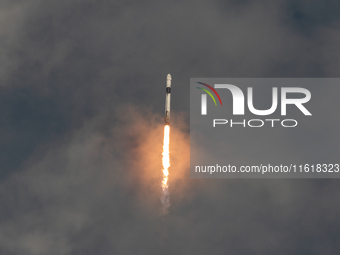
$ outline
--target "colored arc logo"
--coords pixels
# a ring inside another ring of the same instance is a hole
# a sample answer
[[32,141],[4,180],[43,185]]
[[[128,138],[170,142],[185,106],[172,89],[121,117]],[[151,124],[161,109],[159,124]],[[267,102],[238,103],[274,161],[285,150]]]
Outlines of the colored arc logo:
[[[219,95],[215,89],[211,86],[207,84],[200,82],[196,82],[198,83],[205,86],[210,89],[210,90],[214,92],[214,93],[218,98],[221,105],[222,107],[222,102]],[[217,105],[216,101],[213,95],[207,90],[203,88],[197,87],[197,88],[202,90],[206,92],[213,100],[215,104],[216,107]]]

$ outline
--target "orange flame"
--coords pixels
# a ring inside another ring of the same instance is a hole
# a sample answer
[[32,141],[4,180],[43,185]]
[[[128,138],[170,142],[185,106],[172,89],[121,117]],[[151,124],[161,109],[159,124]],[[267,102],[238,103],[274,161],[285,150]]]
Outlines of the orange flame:
[[170,205],[169,201],[168,184],[169,169],[168,171],[168,169],[170,166],[170,153],[169,149],[170,139],[170,127],[169,125],[165,125],[164,130],[163,148],[162,157],[163,170],[162,188],[163,194],[161,199],[164,207],[165,212],[169,207]]
[[163,149],[163,154],[162,152],[163,159],[162,157],[163,169],[163,173],[162,188],[164,192],[164,189],[168,188],[168,179],[169,173],[168,169],[170,166],[170,153],[169,149],[170,139],[170,127],[169,125],[165,125],[164,130]]

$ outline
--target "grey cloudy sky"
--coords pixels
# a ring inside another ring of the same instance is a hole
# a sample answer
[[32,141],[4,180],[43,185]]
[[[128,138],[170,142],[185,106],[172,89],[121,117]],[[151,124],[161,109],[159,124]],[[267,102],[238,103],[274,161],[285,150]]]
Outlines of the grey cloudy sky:
[[[338,77],[340,65],[339,3],[335,1],[283,1],[216,0],[212,1],[58,0],[3,0],[0,4],[0,208],[0,253],[6,255],[81,254],[336,254],[339,250],[339,223],[340,207],[337,203],[340,193],[339,180],[198,180],[189,178],[189,77]],[[172,117],[170,186],[171,207],[168,215],[160,216],[160,177],[165,78],[169,72],[173,75]]]

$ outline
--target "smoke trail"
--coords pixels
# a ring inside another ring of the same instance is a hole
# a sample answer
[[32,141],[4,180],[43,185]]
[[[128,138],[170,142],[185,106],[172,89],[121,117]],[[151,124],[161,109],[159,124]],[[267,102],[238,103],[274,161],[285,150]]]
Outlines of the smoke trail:
[[161,199],[163,206],[163,214],[167,213],[170,206],[170,196],[168,188],[169,188],[168,181],[169,172],[168,168],[170,167],[170,153],[169,149],[170,139],[170,127],[169,125],[165,125],[164,129],[163,148],[162,156],[163,172],[163,177],[161,187],[162,185],[162,194]]

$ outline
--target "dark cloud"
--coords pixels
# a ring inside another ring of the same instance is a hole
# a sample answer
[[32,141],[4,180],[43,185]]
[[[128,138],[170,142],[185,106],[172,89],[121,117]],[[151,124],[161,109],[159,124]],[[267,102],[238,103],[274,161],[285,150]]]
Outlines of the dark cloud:
[[[339,5],[333,1],[242,1],[238,4],[234,1],[119,1],[37,0],[32,1],[3,1],[0,5],[0,115],[0,164],[1,178],[0,254],[7,254],[234,254],[335,254],[340,249],[337,242],[339,207],[336,203],[340,192],[337,180],[195,180],[189,178],[188,159],[188,145],[189,77],[296,77],[337,76],[339,64],[337,47],[339,43],[337,10]],[[161,166],[162,120],[165,78],[168,73],[173,74],[173,92],[172,107],[175,120],[172,129],[172,161],[170,182],[171,206],[168,215],[160,216],[159,183]]]
[[311,1],[300,1],[287,1],[286,6],[287,15],[286,18],[290,25],[297,29],[301,33],[308,35],[312,35],[314,30],[321,26],[327,26],[331,25],[339,20],[339,16],[337,14],[340,9],[340,4],[335,1],[328,1],[322,2],[313,0]]

